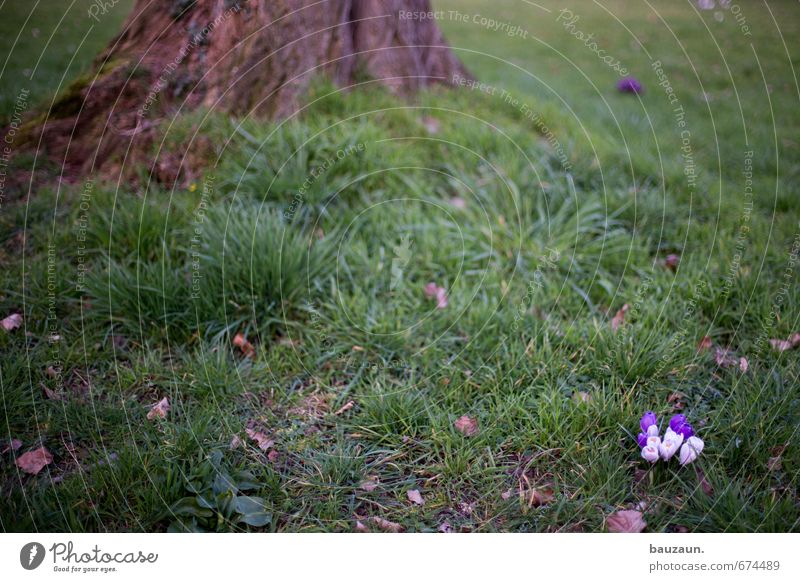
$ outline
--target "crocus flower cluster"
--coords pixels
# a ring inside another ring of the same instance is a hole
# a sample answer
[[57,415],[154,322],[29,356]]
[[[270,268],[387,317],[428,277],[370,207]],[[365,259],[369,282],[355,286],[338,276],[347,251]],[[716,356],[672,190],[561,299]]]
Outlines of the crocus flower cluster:
[[654,412],[648,411],[642,417],[640,421],[641,431],[638,436],[638,443],[641,449],[641,456],[649,462],[654,463],[660,459],[667,461],[677,453],[681,465],[685,465],[694,461],[703,450],[704,444],[702,440],[694,434],[693,428],[684,415],[680,414],[674,415],[670,421],[662,439],[657,418]]

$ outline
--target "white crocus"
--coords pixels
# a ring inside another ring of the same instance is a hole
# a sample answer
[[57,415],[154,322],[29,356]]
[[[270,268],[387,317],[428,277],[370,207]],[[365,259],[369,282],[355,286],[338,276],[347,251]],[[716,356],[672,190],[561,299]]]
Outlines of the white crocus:
[[666,461],[670,459],[678,450],[679,446],[676,442],[670,439],[665,438],[659,446],[658,450],[662,459]]
[[659,431],[658,426],[654,424],[654,425],[649,426],[646,432],[647,436],[649,437],[653,436],[657,436],[659,435]]
[[656,462],[659,457],[659,452],[658,448],[651,446],[646,446],[642,448],[641,455],[644,459],[652,463]]
[[694,461],[702,451],[704,447],[704,442],[699,437],[693,436],[688,438],[681,448],[680,451],[679,460],[681,465],[685,465]]
[[671,440],[675,444],[676,448],[680,447],[684,439],[683,435],[679,433],[674,432],[671,428],[667,428],[665,433],[664,440]]
[[661,440],[659,436],[648,436],[646,446],[655,448],[657,450],[661,443]]

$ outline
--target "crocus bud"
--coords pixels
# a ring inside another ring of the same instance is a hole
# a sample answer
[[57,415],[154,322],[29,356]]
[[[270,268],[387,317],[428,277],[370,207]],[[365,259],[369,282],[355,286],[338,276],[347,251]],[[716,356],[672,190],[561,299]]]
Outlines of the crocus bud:
[[688,438],[681,448],[679,458],[681,465],[685,465],[694,461],[702,451],[704,447],[704,443],[700,438],[693,436]]
[[677,414],[672,416],[669,422],[669,426],[673,431],[677,431],[678,427],[687,422],[686,417],[681,414]]
[[659,453],[658,448],[650,446],[645,446],[641,452],[641,456],[646,460],[651,463],[653,463],[657,461],[659,457]]
[[647,430],[646,433],[648,437],[653,436],[657,436],[659,435],[659,431],[658,426],[654,424],[655,425],[651,425]]
[[677,414],[670,419],[669,426],[675,433],[681,434],[683,438],[689,438],[695,434],[691,425],[687,420],[685,416],[681,414]]
[[669,439],[665,439],[659,446],[658,451],[662,459],[668,460],[677,452],[680,445],[673,440]]
[[648,410],[642,417],[640,421],[640,426],[642,431],[647,432],[650,426],[657,425],[657,418],[654,412]]
[[638,444],[640,448],[647,446],[647,443],[648,435],[640,432],[637,438]]

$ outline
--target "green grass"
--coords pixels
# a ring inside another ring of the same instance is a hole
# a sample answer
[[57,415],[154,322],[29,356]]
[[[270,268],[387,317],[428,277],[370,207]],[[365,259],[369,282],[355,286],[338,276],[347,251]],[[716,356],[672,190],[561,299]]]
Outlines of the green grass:
[[[466,1],[436,3],[439,8],[519,24],[529,37],[512,37],[449,17],[439,23],[469,68],[499,93],[433,90],[404,102],[371,85],[343,93],[321,81],[313,85],[306,111],[281,125],[198,110],[177,119],[164,147],[177,151],[199,135],[214,145],[205,173],[188,188],[135,190],[98,182],[82,209],[83,184],[41,190],[22,202],[7,196],[0,217],[0,315],[23,310],[26,328],[0,334],[1,444],[14,437],[24,442],[18,454],[44,444],[55,461],[37,477],[18,473],[6,452],[0,466],[0,526],[7,531],[162,531],[171,530],[350,531],[373,516],[400,523],[407,531],[436,531],[445,521],[455,531],[601,531],[608,513],[644,503],[649,531],[798,531],[799,412],[797,351],[776,353],[766,341],[800,331],[796,252],[798,232],[798,90],[789,61],[799,26],[788,0],[745,12],[753,37],[745,37],[730,13],[694,12],[690,3],[608,2],[576,6],[577,25],[646,84],[640,97],[616,93],[617,75],[556,21],[560,5]],[[675,392],[707,446],[694,467],[658,466],[648,473],[632,436],[645,409],[669,416]],[[689,187],[674,113],[650,65],[660,59],[687,115],[697,182]],[[49,47],[37,73],[41,103],[83,69]],[[749,360],[749,371],[721,367],[696,344],[705,335]],[[62,47],[87,32],[75,15],[84,4],[53,37]],[[422,290],[431,280],[447,288],[449,306],[439,310]],[[3,5],[3,28],[18,31],[28,12]],[[753,208],[744,194],[745,151],[753,150]],[[517,493],[552,488],[553,500],[537,508]],[[166,395],[172,406],[166,419],[147,420],[149,407]],[[468,438],[453,427],[465,413],[478,420],[480,431]],[[55,31],[54,17],[36,12],[27,25]],[[619,332],[611,331],[610,318],[626,303],[630,309]],[[252,359],[233,343],[239,332],[255,345]],[[274,445],[261,451],[247,430],[264,433]],[[3,85],[3,107],[13,106],[17,84]],[[671,252],[681,256],[676,273],[663,266]],[[409,489],[423,493],[424,507],[409,503]],[[424,129],[426,115],[441,124],[435,135]],[[705,492],[697,466],[713,490]],[[89,56],[107,40],[98,36]],[[777,20],[790,54],[778,39]]]

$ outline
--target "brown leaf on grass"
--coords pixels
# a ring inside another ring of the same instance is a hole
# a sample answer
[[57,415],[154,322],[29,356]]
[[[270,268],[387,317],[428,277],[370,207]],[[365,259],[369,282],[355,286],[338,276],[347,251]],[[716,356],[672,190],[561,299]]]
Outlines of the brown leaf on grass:
[[592,398],[591,394],[581,391],[577,391],[572,395],[573,400],[577,403],[582,403],[580,402],[586,403],[591,402]]
[[47,366],[46,371],[47,376],[51,378],[57,378],[60,374],[60,368],[58,369],[52,366]]
[[4,454],[8,452],[14,452],[18,450],[22,446],[22,442],[18,439],[11,439],[10,443],[4,446],[0,454]]
[[787,351],[793,347],[790,341],[787,340],[771,339],[768,341],[773,349],[779,352]]
[[53,462],[53,455],[43,446],[39,448],[25,453],[16,459],[16,465],[24,472],[34,475],[38,474],[45,466]]
[[462,209],[466,208],[466,201],[462,198],[457,196],[450,198],[450,204],[454,207],[458,209]]
[[643,515],[640,511],[630,510],[620,510],[608,516],[606,521],[609,532],[616,533],[641,533],[645,528],[647,524],[643,519]]
[[767,469],[770,471],[780,471],[782,467],[782,459],[779,455],[775,457],[770,457],[767,462]]
[[535,488],[531,490],[529,498],[529,507],[537,507],[548,504],[554,501],[555,497],[552,488],[546,487],[541,487],[539,488]]
[[252,358],[256,357],[256,352],[255,348],[252,343],[247,340],[243,334],[237,333],[234,337],[232,342],[234,346],[239,348],[245,356],[245,357]]
[[276,449],[272,449],[267,455],[267,459],[270,463],[274,463],[278,460],[279,456],[279,453]]
[[634,483],[637,484],[642,483],[648,475],[648,471],[643,469],[635,469],[634,474]]
[[672,271],[676,271],[678,266],[680,262],[680,257],[676,254],[669,254],[665,259],[665,267]]
[[424,500],[418,489],[407,490],[407,496],[410,501],[415,504],[420,506],[424,505]]
[[704,336],[698,344],[697,349],[699,351],[705,351],[711,349],[713,346],[713,342],[710,336]]
[[355,404],[353,400],[349,401],[340,408],[334,413],[337,417],[338,416],[349,410],[353,408]]
[[9,332],[20,327],[22,323],[22,315],[18,313],[14,313],[6,317],[0,321],[0,325],[5,331]]
[[356,532],[361,533],[367,533],[370,531],[369,530],[365,524],[361,521],[360,520],[356,520],[355,528]]
[[621,309],[617,311],[611,321],[611,325],[612,331],[616,332],[620,326],[624,323],[625,315],[629,310],[629,306],[626,302]]
[[725,368],[737,365],[739,363],[732,350],[718,347],[715,350],[715,360],[718,366]]
[[54,400],[59,401],[64,399],[63,395],[57,393],[42,383],[41,386],[46,398],[50,400]]
[[274,441],[270,439],[267,435],[262,432],[250,428],[246,428],[246,432],[249,437],[256,442],[259,449],[263,451],[266,451],[273,447]]
[[504,500],[507,500],[511,498],[513,494],[513,490],[512,489],[508,489],[501,494],[501,498]]
[[769,342],[772,348],[777,351],[780,352],[786,351],[800,345],[800,333],[795,333],[790,336],[787,340],[775,339],[770,339]]
[[686,406],[682,400],[685,396],[685,394],[678,392],[674,392],[669,395],[667,400],[668,404],[672,404],[672,408],[674,411],[678,411],[684,408]]
[[386,532],[395,533],[399,533],[403,531],[403,527],[399,524],[385,519],[380,517],[373,517],[369,519],[373,523],[380,529]]
[[468,437],[476,435],[479,432],[479,428],[477,420],[466,415],[464,415],[455,421],[454,425],[457,430]]
[[441,124],[439,120],[433,117],[429,116],[424,116],[421,120],[423,125],[429,134],[434,135],[438,133],[441,127]]
[[739,368],[742,373],[746,373],[747,372],[749,368],[749,364],[748,360],[744,357],[740,357],[739,360]]
[[170,409],[170,405],[167,397],[164,397],[157,403],[150,410],[147,415],[147,419],[151,420],[155,418],[166,418],[167,415]]
[[377,477],[373,476],[365,480],[360,483],[359,487],[365,491],[370,492],[374,491],[379,485]]
[[441,523],[437,529],[440,533],[452,533],[452,527],[448,521],[445,521]]
[[241,438],[237,435],[233,435],[233,436],[230,442],[229,448],[231,449],[235,449],[242,445],[242,443]]
[[697,465],[695,465],[695,469],[701,489],[707,496],[712,496],[714,492],[714,488],[708,481],[705,476],[704,471]]

